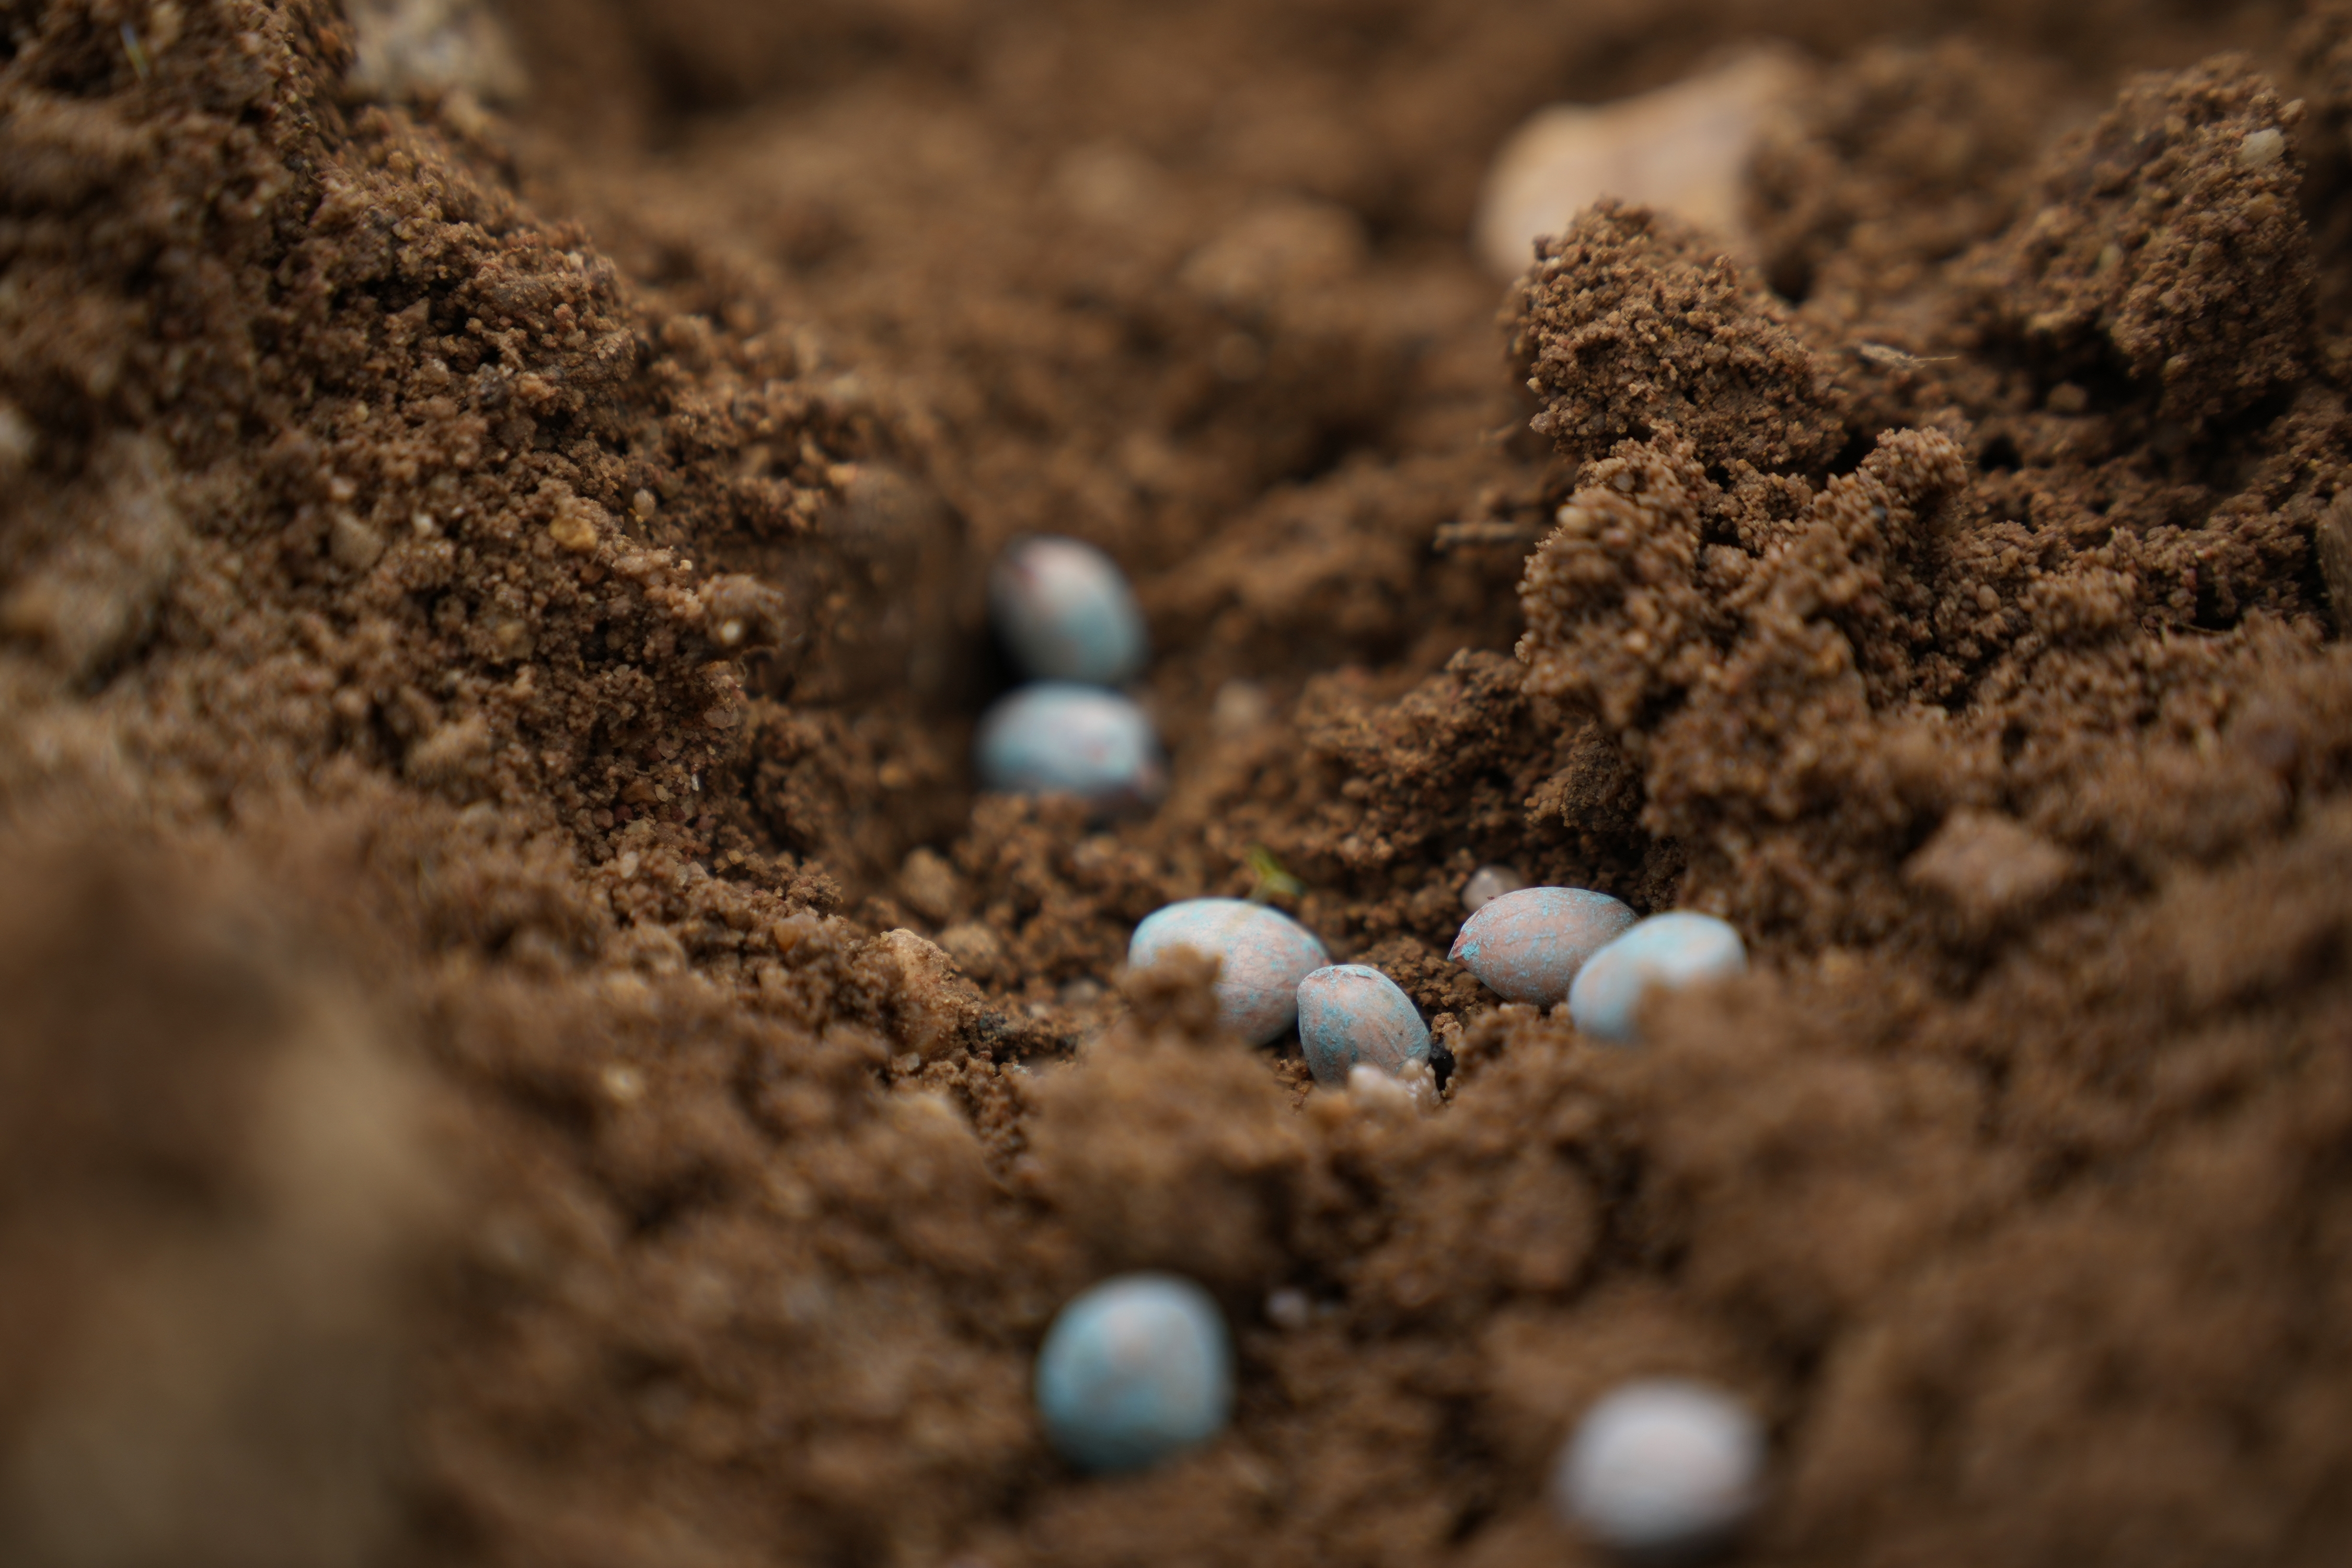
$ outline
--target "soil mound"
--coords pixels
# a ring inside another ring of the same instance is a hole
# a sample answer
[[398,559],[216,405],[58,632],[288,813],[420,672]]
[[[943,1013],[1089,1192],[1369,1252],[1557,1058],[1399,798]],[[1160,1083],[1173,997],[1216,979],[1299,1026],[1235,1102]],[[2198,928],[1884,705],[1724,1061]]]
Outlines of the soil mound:
[[[1769,17],[1812,73],[1749,166],[1749,256],[1612,201],[1569,217],[1502,300],[1463,240],[1485,158],[1529,110],[1667,83],[1767,20],[1736,0],[1576,7],[1265,3],[811,5],[60,0],[7,6],[0,72],[0,1559],[63,1563],[1550,1563],[1584,1559],[1542,1503],[1545,1470],[1575,1415],[1629,1375],[1691,1373],[1736,1390],[1770,1427],[1773,1486],[1744,1556],[1795,1563],[2337,1563],[2352,1537],[2352,703],[2341,619],[2352,582],[2352,7],[1793,4]],[[1158,656],[1139,691],[1171,746],[1172,791],[1145,820],[971,793],[971,722],[1010,678],[980,618],[985,562],[1023,531],[1087,537],[1134,574]],[[1119,973],[1134,921],[1197,894],[1266,897],[1413,996],[1444,1050],[1443,1103],[1311,1089],[1294,1042],[1255,1053],[1217,1035],[1205,969]],[[1028,1397],[1031,1357],[1055,1308],[1104,1274],[1141,1266],[1198,1279],[1235,1326],[1241,1384],[1232,1430],[1164,1469],[1102,1481],[1054,1459]],[[1736,921],[1754,973],[1650,1009],[1641,1050],[1601,1048],[1446,961],[1471,871],[1486,865]]]

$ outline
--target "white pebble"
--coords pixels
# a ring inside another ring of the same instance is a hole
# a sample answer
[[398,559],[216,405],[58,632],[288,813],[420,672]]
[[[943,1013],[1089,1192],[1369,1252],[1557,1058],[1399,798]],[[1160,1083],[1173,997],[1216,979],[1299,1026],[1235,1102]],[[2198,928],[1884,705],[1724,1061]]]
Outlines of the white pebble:
[[1554,105],[1539,110],[1507,141],[1490,167],[1473,235],[1478,257],[1499,276],[1515,276],[1529,268],[1537,237],[1562,233],[1575,215],[1606,195],[1667,210],[1725,238],[1738,236],[1747,161],[1768,110],[1794,89],[1799,69],[1783,52],[1756,51],[1706,75],[1603,106]]
[[1759,1496],[1766,1454],[1763,1429],[1745,1405],[1714,1388],[1688,1380],[1664,1378],[1626,1383],[1609,1394],[1589,1410],[1558,1458],[1551,1501],[1563,1521],[1618,1552],[1655,1556],[1693,1554],[1726,1542],[1754,1510]]
[[1433,1105],[1435,1098],[1433,1079],[1424,1061],[1412,1061],[1399,1074],[1393,1074],[1367,1063],[1359,1063],[1349,1069],[1344,1086],[1349,1100],[1357,1108],[1381,1119],[1391,1120],[1408,1117]]
[[1305,1291],[1294,1287],[1281,1287],[1269,1291],[1265,1300],[1265,1312],[1267,1320],[1278,1328],[1293,1331],[1306,1329],[1311,1321],[1311,1301]]
[[1473,914],[1498,897],[1524,889],[1528,884],[1510,868],[1496,865],[1479,867],[1465,883],[1460,897],[1465,914]]
[[1211,727],[1220,738],[1232,739],[1248,735],[1267,724],[1274,719],[1274,703],[1263,687],[1252,681],[1233,679],[1222,684],[1213,697],[1211,712]]

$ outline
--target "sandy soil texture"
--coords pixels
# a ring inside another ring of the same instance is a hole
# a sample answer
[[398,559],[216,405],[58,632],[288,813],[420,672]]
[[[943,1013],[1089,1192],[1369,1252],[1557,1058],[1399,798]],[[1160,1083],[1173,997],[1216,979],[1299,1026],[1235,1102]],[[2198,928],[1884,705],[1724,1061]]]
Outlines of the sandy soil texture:
[[[1597,1563],[1544,1506],[1544,1473],[1576,1414],[1626,1376],[1686,1373],[1738,1392],[1770,1429],[1770,1493],[1738,1560],[1788,1565],[2336,1564],[2352,1546],[2352,4],[1851,0],[830,0],[320,5],[316,0],[4,0],[0,95],[0,1561],[22,1564],[1068,1567]],[[1132,574],[1156,651],[1139,691],[1171,747],[1170,797],[1131,821],[971,791],[972,721],[1011,677],[982,625],[986,563],[1030,531],[1090,539]],[[1644,207],[1589,207],[1499,286],[1467,243],[1486,160],[1534,109],[1654,89],[1769,35],[1802,74],[1747,167],[1744,252]],[[1449,1063],[1435,1110],[1311,1089],[1294,1040],[1257,1052],[1217,1037],[1205,970],[1120,973],[1133,922],[1174,897],[1257,892],[1413,996]],[[1028,1398],[1031,1357],[1057,1305],[1106,1273],[1143,1266],[1201,1280],[1235,1327],[1241,1377],[1233,1428],[1168,1468],[1089,1479],[1052,1456]],[[1754,973],[1652,1008],[1644,1048],[1602,1049],[1447,961],[1465,879],[1485,864],[1735,921]]]

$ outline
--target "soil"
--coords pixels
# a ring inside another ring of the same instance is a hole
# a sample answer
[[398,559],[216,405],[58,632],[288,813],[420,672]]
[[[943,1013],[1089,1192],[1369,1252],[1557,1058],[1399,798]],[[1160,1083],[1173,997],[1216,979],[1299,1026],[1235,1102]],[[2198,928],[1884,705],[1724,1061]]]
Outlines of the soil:
[[[0,119],[0,1559],[36,1565],[1549,1564],[1592,1560],[1543,1503],[1548,1463],[1579,1411],[1626,1376],[1694,1373],[1749,1399],[1772,1432],[1772,1487],[1740,1560],[1783,1564],[2340,1563],[2352,1542],[2352,5],[1302,0],[510,3],[448,8],[490,60],[469,88],[404,75],[315,0],[6,0]],[[1092,539],[1134,574],[1157,654],[1140,691],[1172,748],[1173,790],[1145,820],[971,793],[971,721],[1008,679],[974,591],[991,552],[1027,531]],[[1745,255],[1654,213],[1603,202],[1498,287],[1465,243],[1486,158],[1532,109],[1655,88],[1767,32],[1804,52],[1811,79],[1755,153]],[[1174,897],[1258,893],[1412,994],[1451,1059],[1438,1107],[1311,1089],[1296,1053],[1218,1038],[1203,968],[1121,973],[1131,923]],[[1133,1266],[1186,1272],[1223,1302],[1243,1369],[1232,1430],[1142,1476],[1087,1479],[1053,1458],[1026,1395],[1031,1354],[1061,1300]],[[1464,881],[1480,864],[1735,921],[1756,961],[1747,979],[1653,1005],[1643,1049],[1601,1048],[1447,962]]]

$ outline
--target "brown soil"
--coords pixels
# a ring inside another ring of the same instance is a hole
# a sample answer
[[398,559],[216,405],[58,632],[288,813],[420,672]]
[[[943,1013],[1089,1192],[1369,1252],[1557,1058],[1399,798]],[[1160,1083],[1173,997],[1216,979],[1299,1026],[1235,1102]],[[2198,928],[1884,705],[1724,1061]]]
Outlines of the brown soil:
[[[42,1564],[1548,1564],[1585,1560],[1540,1500],[1546,1463],[1579,1409],[1625,1375],[1692,1372],[1740,1390],[1770,1422],[1774,1486],[1743,1556],[1783,1564],[2340,1563],[2352,1542],[2352,658],[2336,635],[2352,556],[2352,5],[1287,0],[509,3],[521,102],[352,85],[352,27],[313,0],[10,0],[0,90],[0,1560]],[[1462,243],[1485,157],[1535,105],[1642,90],[1767,29],[1810,52],[1816,77],[1751,170],[1753,267],[1637,208],[1584,213],[1505,297]],[[1147,683],[1177,782],[1151,819],[1101,828],[1067,805],[972,797],[964,754],[977,708],[1002,683],[972,587],[992,550],[1028,530],[1093,538],[1135,574],[1159,651]],[[1119,979],[1131,922],[1174,896],[1264,889],[1258,850],[1339,956],[1382,965],[1428,1010],[1454,1066],[1431,1115],[1310,1090],[1297,1060],[1217,1039],[1200,971]],[[1128,1266],[1182,1269],[1223,1300],[1243,1356],[1233,1431],[1163,1470],[1101,1481],[1053,1458],[1026,1398],[1029,1356],[1060,1300]],[[1464,879],[1486,862],[1738,921],[1758,972],[1654,1009],[1646,1049],[1598,1049],[1446,962]]]

